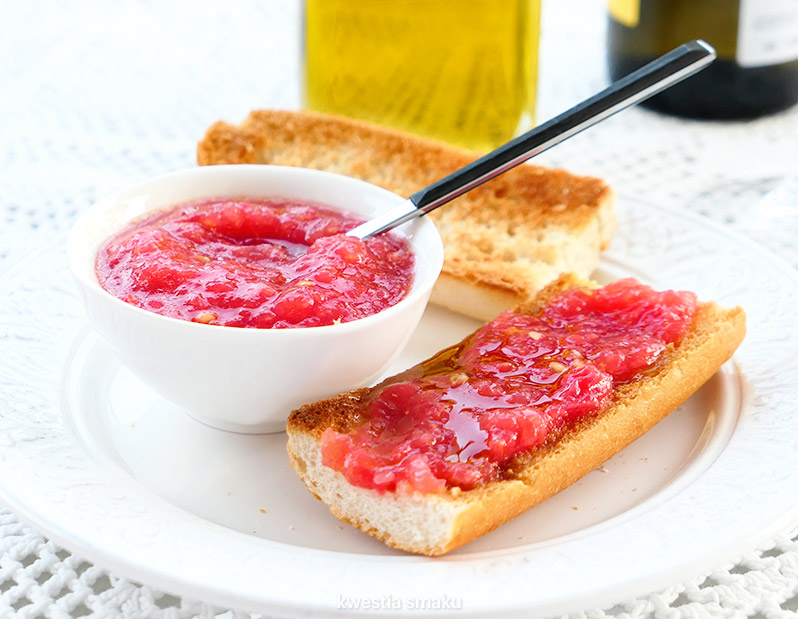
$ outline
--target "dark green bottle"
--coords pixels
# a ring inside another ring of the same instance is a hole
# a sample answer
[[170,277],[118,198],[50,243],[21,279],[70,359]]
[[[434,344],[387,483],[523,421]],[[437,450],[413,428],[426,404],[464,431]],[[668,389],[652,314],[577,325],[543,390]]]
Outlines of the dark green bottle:
[[719,58],[706,69],[643,103],[646,107],[680,116],[709,119],[748,119],[785,109],[798,102],[798,1],[790,0],[609,0],[608,63],[611,80],[616,80],[682,43],[697,38],[704,39],[716,48]]

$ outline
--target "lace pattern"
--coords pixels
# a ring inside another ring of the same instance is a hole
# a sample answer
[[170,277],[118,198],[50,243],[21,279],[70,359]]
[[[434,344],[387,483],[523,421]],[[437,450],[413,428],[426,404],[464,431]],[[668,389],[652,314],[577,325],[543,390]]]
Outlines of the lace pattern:
[[[218,119],[237,121],[256,107],[296,107],[299,102],[298,2],[249,0],[231,5],[208,6],[188,1],[165,3],[66,0],[60,3],[4,3],[0,8],[0,53],[0,82],[6,95],[0,125],[0,267],[4,273],[33,250],[63,237],[77,214],[100,196],[138,179],[194,164],[194,146],[208,125]],[[541,156],[540,162],[603,177],[624,194],[690,209],[756,238],[796,268],[798,261],[798,214],[769,221],[758,211],[764,197],[797,170],[798,108],[777,115],[745,123],[699,123],[660,116],[641,110],[631,110]],[[62,549],[0,506],[0,617],[60,619],[70,617],[181,619],[248,618],[256,615],[214,607],[201,601],[183,599],[122,578]],[[705,575],[609,608],[586,610],[572,618],[623,618],[794,617],[798,608],[798,529],[794,528]],[[603,5],[589,0],[570,0],[545,6],[539,117],[545,119],[599,89],[607,81],[603,67]],[[26,389],[24,380],[12,380],[60,361],[51,348],[32,348],[25,362],[4,368],[4,385],[15,385],[39,428],[56,420],[44,418],[52,408],[49,395]],[[0,342],[28,337],[25,322],[0,324]],[[25,427],[1,428],[0,443],[26,440]]]

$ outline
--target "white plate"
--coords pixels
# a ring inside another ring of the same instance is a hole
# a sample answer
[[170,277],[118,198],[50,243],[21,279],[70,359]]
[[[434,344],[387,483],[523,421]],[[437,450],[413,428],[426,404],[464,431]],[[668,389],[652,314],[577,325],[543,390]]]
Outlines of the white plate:
[[[84,328],[83,312],[69,279],[60,247],[46,250],[19,266],[0,283],[0,500],[63,546],[120,574],[167,591],[229,607],[280,615],[348,615],[357,606],[363,614],[396,616],[506,614],[554,614],[611,604],[676,582],[731,559],[797,518],[798,474],[795,452],[798,429],[798,358],[793,308],[798,307],[798,275],[769,253],[706,220],[626,198],[621,201],[621,227],[596,276],[605,281],[629,274],[662,288],[685,288],[726,305],[742,304],[748,314],[749,334],[737,354],[700,392],[640,440],[563,493],[485,537],[445,557],[433,559],[404,555],[337,521],[304,488],[287,466],[283,435],[245,436],[209,429],[158,398],[118,364],[106,348]],[[473,330],[476,322],[431,306],[397,368],[410,364]]]

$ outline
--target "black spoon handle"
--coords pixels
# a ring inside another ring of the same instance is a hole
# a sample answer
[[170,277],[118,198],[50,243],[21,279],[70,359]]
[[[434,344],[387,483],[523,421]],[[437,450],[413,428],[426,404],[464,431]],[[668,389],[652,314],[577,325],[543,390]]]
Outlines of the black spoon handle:
[[594,96],[471,163],[410,196],[411,202],[426,213],[460,195],[614,114],[647,98],[689,76],[711,63],[715,57],[715,50],[700,39],[682,45],[616,82]]
[[644,100],[699,71],[711,63],[716,57],[715,50],[703,40],[696,40],[682,45],[616,82],[592,97],[410,196],[409,200],[352,230],[348,234],[362,238],[385,231],[430,211],[536,155],[622,110]]

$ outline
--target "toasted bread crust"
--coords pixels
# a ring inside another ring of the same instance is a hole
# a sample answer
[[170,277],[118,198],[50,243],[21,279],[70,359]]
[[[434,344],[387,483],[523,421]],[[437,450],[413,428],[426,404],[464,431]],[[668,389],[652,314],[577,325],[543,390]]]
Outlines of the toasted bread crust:
[[[565,271],[586,277],[595,268],[600,250],[606,247],[616,226],[613,191],[601,180],[538,166],[522,165],[474,189],[431,214],[443,237],[446,255],[440,284],[433,293],[432,301],[486,320],[530,297]],[[318,113],[263,110],[252,112],[239,126],[219,121],[210,127],[198,147],[197,160],[201,165],[243,163],[275,164],[307,167],[335,172],[365,180],[405,197],[472,161],[476,155],[440,143],[367,123]]]
[[[403,497],[350,486],[341,474],[321,466],[319,437],[325,428],[347,429],[370,390],[363,389],[305,406],[292,413],[288,420],[288,450],[292,465],[311,491],[327,503],[333,513],[396,548],[432,556],[443,554],[476,538],[519,515],[569,486],[641,436],[682,403],[703,384],[730,358],[745,335],[745,315],[741,308],[725,310],[712,303],[700,304],[687,335],[677,345],[669,347],[651,373],[615,389],[610,404],[599,413],[567,427],[544,444],[510,463],[506,477],[468,491],[451,490],[441,494]],[[400,503],[405,513],[416,508],[427,520],[444,523],[427,531],[421,522],[416,527],[427,536],[402,535],[405,529],[391,531],[392,521],[381,518],[380,505],[386,502]],[[582,283],[570,276],[561,278],[532,301],[515,310],[526,314],[536,314],[556,291]],[[355,498],[349,502],[338,500],[349,489]]]

